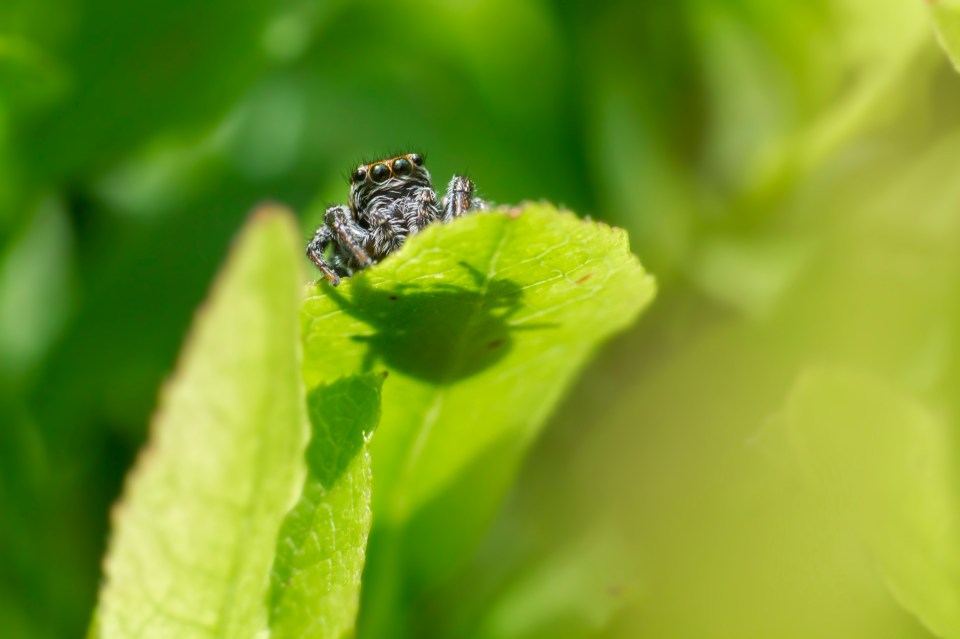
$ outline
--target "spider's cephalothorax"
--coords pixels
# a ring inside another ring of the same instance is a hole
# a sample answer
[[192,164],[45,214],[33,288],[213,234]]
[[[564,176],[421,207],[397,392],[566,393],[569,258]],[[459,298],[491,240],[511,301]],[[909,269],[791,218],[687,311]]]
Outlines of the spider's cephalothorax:
[[444,197],[438,201],[422,156],[412,153],[359,166],[351,175],[349,204],[333,206],[326,210],[324,224],[319,227],[307,248],[307,254],[328,281],[337,286],[342,276],[348,276],[381,260],[402,245],[406,238],[436,220],[448,221],[474,209],[487,208],[487,203],[474,196],[475,186],[467,177],[453,176]]

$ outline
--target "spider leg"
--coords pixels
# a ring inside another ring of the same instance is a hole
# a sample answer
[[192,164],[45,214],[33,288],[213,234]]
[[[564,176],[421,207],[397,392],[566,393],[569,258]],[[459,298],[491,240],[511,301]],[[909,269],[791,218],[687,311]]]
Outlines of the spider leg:
[[408,205],[404,213],[404,217],[408,228],[411,234],[415,233],[421,230],[431,222],[441,217],[436,195],[432,188],[427,187],[423,187],[416,192],[408,201]]
[[323,254],[327,246],[333,241],[334,237],[332,232],[328,226],[325,224],[318,228],[313,238],[308,245],[306,250],[306,254],[311,260],[326,279],[329,282],[334,286],[338,285],[340,281],[340,277],[333,266],[326,261]]
[[474,196],[476,188],[474,182],[465,176],[454,176],[449,183],[447,192],[440,204],[443,211],[443,220],[448,221],[461,216],[473,209],[484,209],[488,208],[487,202]]
[[363,247],[361,238],[370,233],[357,224],[352,213],[348,207],[341,205],[328,208],[325,214],[325,225],[330,228],[340,249],[348,251],[361,268],[367,268],[374,263]]

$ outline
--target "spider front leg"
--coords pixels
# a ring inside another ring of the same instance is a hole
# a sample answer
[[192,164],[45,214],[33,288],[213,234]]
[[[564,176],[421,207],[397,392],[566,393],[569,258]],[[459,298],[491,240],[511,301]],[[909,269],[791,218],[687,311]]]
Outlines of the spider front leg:
[[360,268],[367,268],[374,263],[363,247],[364,241],[369,232],[358,225],[354,218],[352,211],[346,206],[341,205],[328,208],[325,214],[325,226],[329,227],[333,235],[334,240],[341,253],[351,256]]
[[337,286],[340,281],[340,276],[326,260],[324,257],[324,251],[329,244],[334,241],[334,236],[330,228],[325,224],[318,228],[313,238],[308,245],[306,250],[306,254],[316,266],[322,274],[333,286]]
[[[307,247],[306,254],[330,283],[334,286],[338,285],[342,276],[352,274],[351,261],[365,268],[373,263],[362,246],[364,236],[368,233],[355,222],[351,210],[345,206],[334,206],[326,210],[324,224],[318,228],[313,238]],[[331,243],[335,247],[330,261],[323,255]]]
[[443,218],[445,222],[461,216],[471,210],[488,208],[488,204],[482,199],[475,197],[476,187],[472,180],[463,176],[454,176],[448,186],[448,190],[441,202],[441,206],[443,213]]

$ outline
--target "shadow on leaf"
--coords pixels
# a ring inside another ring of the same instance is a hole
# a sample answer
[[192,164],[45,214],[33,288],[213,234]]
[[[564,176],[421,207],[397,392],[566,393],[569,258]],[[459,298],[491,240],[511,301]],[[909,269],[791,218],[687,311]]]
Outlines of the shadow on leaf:
[[312,436],[306,452],[306,458],[309,474],[328,489],[333,486],[356,456],[379,421],[380,411],[380,387],[383,380],[382,376],[357,375],[342,378],[332,383],[315,388],[307,394],[308,414],[312,429]]
[[[439,385],[445,385],[475,375],[501,360],[511,349],[513,342],[511,333],[519,328],[510,326],[509,319],[522,307],[523,291],[520,285],[509,279],[488,279],[469,265],[461,263],[475,281],[476,288],[439,283],[417,284],[399,284],[389,288],[371,286],[365,277],[355,278],[347,296],[333,288],[326,293],[346,313],[368,324],[375,332],[353,338],[369,345],[362,368],[368,372],[380,363],[403,374]],[[546,325],[524,325],[523,330],[542,328]]]

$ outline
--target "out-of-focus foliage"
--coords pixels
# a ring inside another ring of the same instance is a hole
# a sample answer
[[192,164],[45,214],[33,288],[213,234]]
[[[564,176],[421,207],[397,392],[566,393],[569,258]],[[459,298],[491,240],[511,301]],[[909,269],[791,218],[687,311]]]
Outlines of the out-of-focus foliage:
[[[956,447],[926,438],[937,465],[913,462],[876,427],[933,429],[954,440],[960,412],[960,196],[955,169],[960,147],[960,80],[936,41],[955,47],[949,2],[824,0],[648,3],[633,0],[421,2],[243,1],[6,0],[0,8],[0,635],[14,637],[78,637],[90,618],[105,543],[107,515],[191,317],[245,212],[262,199],[280,199],[302,213],[305,238],[327,203],[345,200],[344,174],[358,157],[408,145],[424,150],[437,181],[466,169],[494,202],[547,198],[629,229],[633,248],[661,284],[657,303],[638,326],[604,353],[562,402],[495,523],[469,561],[433,589],[398,594],[407,623],[422,637],[516,636],[556,627],[553,637],[913,637],[950,636],[950,574],[911,560],[915,539],[936,539],[939,510],[955,511]],[[858,457],[847,467],[826,448],[837,487],[820,488],[772,436],[784,419],[801,429],[808,401],[845,432],[821,443],[855,446]],[[886,463],[927,496],[908,504],[853,474]],[[609,538],[609,529],[635,580],[589,569],[609,562],[591,546]],[[904,514],[904,524],[871,519],[878,510]],[[837,370],[849,375],[836,384],[810,372]],[[564,624],[574,612],[599,622]],[[875,424],[877,406],[889,406],[884,424]],[[863,535],[871,523],[890,535]],[[581,583],[575,594],[557,584]]]
[[960,70],[960,3],[955,0],[930,0],[930,9],[935,20],[941,43],[950,56],[956,67]]
[[[940,637],[960,637],[960,560],[955,543],[957,535],[956,493],[948,456],[952,443],[942,419],[925,411],[924,407],[863,376],[839,371],[812,370],[800,378],[788,401],[777,434],[783,438],[812,485],[846,518],[851,528],[870,549],[894,596]],[[869,425],[867,433],[871,443],[870,454],[861,454],[864,433],[848,425],[862,421]]]

